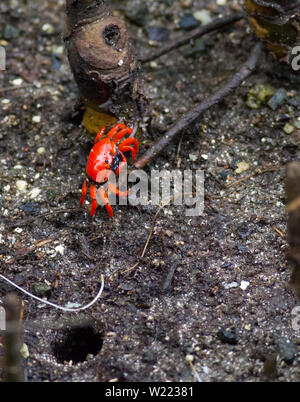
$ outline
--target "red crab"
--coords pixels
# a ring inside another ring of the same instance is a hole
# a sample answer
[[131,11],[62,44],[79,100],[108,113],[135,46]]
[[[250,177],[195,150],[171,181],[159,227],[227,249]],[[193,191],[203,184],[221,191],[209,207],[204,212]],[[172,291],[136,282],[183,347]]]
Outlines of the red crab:
[[[118,145],[118,142],[127,134],[132,134],[132,129],[121,123],[114,126],[103,139],[102,137],[105,131],[105,126],[102,127],[95,138],[95,144],[90,152],[86,168],[86,172],[88,177],[84,182],[82,188],[82,194],[80,202],[82,206],[86,196],[88,186],[90,183],[90,193],[92,201],[91,211],[90,215],[93,216],[97,207],[96,195],[97,191],[100,196],[105,206],[110,217],[113,218],[113,211],[108,199],[107,193],[101,185],[105,184],[108,180],[109,176],[112,171],[117,176],[127,163],[127,161],[123,153],[124,152],[130,151],[134,162],[139,146],[138,140],[132,137],[122,140]],[[108,189],[120,197],[124,197],[128,195],[129,191],[123,192],[116,188],[112,183],[108,183]]]

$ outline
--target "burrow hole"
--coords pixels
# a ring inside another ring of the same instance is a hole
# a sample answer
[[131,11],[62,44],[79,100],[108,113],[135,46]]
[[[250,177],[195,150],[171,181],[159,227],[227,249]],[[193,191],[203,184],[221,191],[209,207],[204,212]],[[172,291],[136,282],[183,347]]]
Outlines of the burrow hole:
[[103,32],[103,36],[106,44],[111,47],[116,46],[120,38],[121,33],[119,28],[118,25],[112,24],[107,26],[106,26]]
[[94,329],[92,325],[85,325],[81,326],[76,326],[69,329],[65,331],[64,335],[61,340],[54,343],[53,350],[54,355],[59,363],[69,362],[71,361],[76,364],[76,363],[83,362],[86,360],[88,354],[97,355],[101,349],[103,344],[103,334],[98,332]]

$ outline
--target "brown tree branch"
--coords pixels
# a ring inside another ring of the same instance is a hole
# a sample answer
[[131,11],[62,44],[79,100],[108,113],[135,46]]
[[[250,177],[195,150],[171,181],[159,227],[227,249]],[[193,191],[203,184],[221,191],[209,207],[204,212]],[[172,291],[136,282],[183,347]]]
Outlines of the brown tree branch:
[[22,365],[22,361],[20,349],[21,349],[21,326],[19,321],[20,319],[20,312],[21,304],[20,300],[15,293],[11,293],[6,296],[5,300],[4,305],[6,316],[6,329],[4,332],[4,382],[24,382],[24,371]]
[[177,135],[197,120],[202,113],[206,111],[212,106],[218,103],[231,93],[235,89],[251,74],[256,67],[262,52],[262,43],[258,42],[253,48],[248,60],[226,85],[190,111],[170,128],[165,135],[160,138],[158,142],[153,145],[147,152],[138,159],[134,165],[137,168],[142,168],[152,159],[161,153],[164,148],[173,140],[177,137]]
[[293,268],[292,279],[292,286],[299,299],[300,297],[300,161],[295,161],[288,164],[286,176],[286,197],[288,217],[288,238],[289,246],[288,257]]
[[196,39],[209,33],[220,30],[246,17],[246,15],[242,13],[237,13],[230,16],[215,19],[210,23],[202,27],[196,28],[189,33],[181,36],[177,39],[171,42],[165,46],[160,48],[156,51],[139,59],[142,64],[152,61],[169,52],[182,46],[187,44],[191,41]]

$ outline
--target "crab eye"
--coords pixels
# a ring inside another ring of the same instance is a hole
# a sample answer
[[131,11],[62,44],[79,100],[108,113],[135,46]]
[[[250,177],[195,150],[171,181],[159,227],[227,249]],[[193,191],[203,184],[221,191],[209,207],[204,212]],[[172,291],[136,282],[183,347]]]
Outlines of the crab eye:
[[105,159],[105,163],[108,163],[109,162],[108,159]]

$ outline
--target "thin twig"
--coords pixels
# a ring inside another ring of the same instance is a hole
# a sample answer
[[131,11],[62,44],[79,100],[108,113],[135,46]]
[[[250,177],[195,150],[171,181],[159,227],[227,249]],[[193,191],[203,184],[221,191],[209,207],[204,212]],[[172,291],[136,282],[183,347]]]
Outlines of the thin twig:
[[155,226],[157,218],[159,213],[163,207],[160,207],[157,211],[154,217],[148,237],[144,247],[143,251],[141,255],[141,258],[143,258],[145,254],[149,244],[151,238],[154,231]]
[[[164,206],[160,206],[157,211],[153,219],[153,221],[146,241],[142,252],[139,258],[139,260],[144,257],[148,247],[150,241],[153,234],[157,218],[159,213]],[[134,264],[134,265],[127,269],[121,272],[123,275],[130,272],[136,268],[139,265],[140,261],[139,261]]]
[[103,291],[104,287],[104,277],[105,276],[101,275],[101,286],[99,291],[96,296],[91,302],[86,305],[82,306],[78,308],[69,308],[57,305],[57,304],[50,302],[39,297],[34,295],[28,291],[19,286],[15,283],[1,274],[0,273],[0,278],[7,282],[19,290],[23,293],[38,301],[64,311],[71,312],[78,312],[87,309],[93,305],[100,297]]
[[228,189],[241,183],[242,182],[246,181],[253,177],[278,170],[283,167],[281,166],[275,166],[261,170],[259,169],[257,169],[252,173],[237,180],[233,182],[228,184],[225,188]]
[[254,47],[248,60],[226,85],[200,104],[187,113],[187,114],[172,126],[160,140],[151,147],[145,154],[140,157],[134,165],[137,168],[142,168],[155,157],[162,152],[163,149],[173,140],[177,137],[177,135],[197,120],[202,113],[206,111],[212,106],[218,103],[231,93],[235,89],[253,72],[260,58],[262,51],[262,43],[258,42]]
[[0,88],[0,94],[3,93],[11,91],[20,90],[18,89],[23,89],[34,86],[31,84],[24,84],[26,85],[16,86],[9,86],[11,87]]
[[180,47],[189,43],[194,40],[211,32],[219,30],[226,27],[231,24],[245,18],[245,14],[241,13],[237,13],[226,17],[218,18],[214,20],[208,24],[202,27],[202,26],[193,30],[189,33],[185,35],[182,35],[177,39],[168,44],[149,55],[140,58],[140,62],[144,64],[145,63],[152,61],[169,52]]
[[78,212],[82,210],[80,207],[76,207],[72,208],[58,209],[48,212],[41,214],[29,217],[22,220],[18,220],[14,222],[9,221],[8,225],[11,227],[21,226],[29,224],[34,221],[40,218],[46,218],[50,216],[59,214],[64,213],[71,213]]
[[280,236],[284,238],[285,236],[283,232],[278,228],[274,225],[272,227],[276,233],[278,233]]

